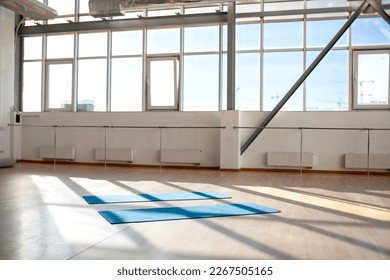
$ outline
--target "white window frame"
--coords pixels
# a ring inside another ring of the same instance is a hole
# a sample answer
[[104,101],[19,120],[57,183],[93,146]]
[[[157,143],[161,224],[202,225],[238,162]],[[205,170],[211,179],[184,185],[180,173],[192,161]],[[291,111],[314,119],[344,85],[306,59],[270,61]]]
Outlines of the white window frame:
[[[355,49],[357,50],[353,50],[353,62],[352,60],[353,66],[353,74],[352,72],[353,77],[353,81],[352,85],[353,87],[352,91],[353,95],[352,109],[356,110],[363,109],[379,110],[380,109],[390,109],[390,75],[389,74],[389,76],[388,89],[388,104],[383,105],[379,105],[375,104],[370,105],[364,104],[366,105],[359,105],[358,102],[359,85],[358,84],[358,59],[359,55],[364,54],[388,54],[390,60],[390,49],[377,49],[373,50],[361,49]],[[388,73],[390,74],[390,68]]]
[[[75,69],[73,59],[63,59],[59,60],[52,60],[46,61],[45,66],[45,102],[44,108],[45,112],[56,111],[64,111],[66,112],[73,111],[74,104],[75,98],[74,99],[75,91],[74,93],[75,83],[74,77]],[[61,64],[68,64],[72,66],[72,82],[71,89],[72,87],[71,98],[71,102],[69,108],[63,107],[65,108],[50,108],[49,105],[49,84],[50,80],[49,73],[49,65],[59,65]]]
[[[180,83],[180,57],[176,55],[170,56],[147,57],[146,86],[146,110],[168,110],[179,111],[179,105]],[[173,61],[174,63],[174,105],[172,106],[152,106],[151,101],[151,82],[150,64],[154,61]]]

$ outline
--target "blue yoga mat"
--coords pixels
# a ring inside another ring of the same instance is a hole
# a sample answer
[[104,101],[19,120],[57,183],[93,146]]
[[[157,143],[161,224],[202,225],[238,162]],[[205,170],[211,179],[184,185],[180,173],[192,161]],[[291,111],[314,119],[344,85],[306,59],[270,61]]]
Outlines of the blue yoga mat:
[[188,219],[207,218],[229,216],[252,215],[257,214],[278,213],[280,210],[269,208],[253,203],[249,203],[245,204],[221,204],[205,206],[172,207],[162,208],[155,208],[133,209],[127,210],[105,211],[98,211],[106,220],[112,224],[131,223],[176,220]]
[[230,196],[226,196],[215,192],[177,192],[173,193],[168,193],[146,194],[142,194],[120,195],[112,195],[90,196],[83,196],[86,201],[90,204],[117,203],[143,202],[158,201],[188,200],[214,199],[224,199],[231,198]]

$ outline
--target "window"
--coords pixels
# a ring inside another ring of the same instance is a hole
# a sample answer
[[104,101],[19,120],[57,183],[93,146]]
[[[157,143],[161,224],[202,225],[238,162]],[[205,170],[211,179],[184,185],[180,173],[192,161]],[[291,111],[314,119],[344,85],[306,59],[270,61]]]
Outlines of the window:
[[219,51],[219,26],[203,26],[201,27],[186,27],[184,30],[184,52],[198,52]]
[[[302,74],[303,70],[303,52],[272,52],[264,54],[263,91],[263,111],[271,111],[279,102]],[[302,111],[303,107],[303,91],[301,86],[283,107],[282,110],[297,111]]]
[[111,84],[111,111],[142,111],[142,63],[142,58],[133,57],[131,58],[113,58],[111,69],[112,73]]
[[[306,43],[308,48],[315,47],[325,47],[335,35],[342,27],[346,20],[318,20],[314,21],[307,21],[306,36]],[[348,31],[337,41],[336,46],[347,46]]]
[[354,65],[353,69],[354,83],[354,109],[390,109],[389,96],[389,69],[390,65],[389,60],[390,54],[390,50],[378,50],[376,51],[355,51],[353,61]]
[[179,53],[180,49],[180,28],[168,28],[166,29],[151,29],[147,30],[147,54],[175,53]]
[[303,22],[276,22],[274,23],[264,23],[264,48],[267,49],[296,48],[303,48]]
[[[348,110],[348,88],[349,84],[348,69],[348,50],[332,50],[325,57],[309,76],[306,81],[306,110],[311,111],[315,110],[328,111],[339,111]],[[310,65],[314,59],[318,56],[319,52],[317,51],[307,51],[307,65]]]
[[112,32],[112,56],[127,55],[141,55],[143,47],[143,30],[134,30],[132,31],[128,31]]
[[260,24],[239,24],[241,25],[236,25],[236,50],[259,50],[260,48]]
[[72,34],[68,35],[63,35],[47,36],[47,57],[48,59],[59,58],[72,58],[74,55],[74,36],[75,35]]
[[260,53],[240,53],[236,55],[236,89],[235,94],[236,110],[251,110],[256,111],[260,110]]
[[390,28],[389,24],[385,22],[382,18],[358,18],[352,25],[352,46],[373,45],[386,45],[390,44]]
[[211,55],[186,55],[184,58],[184,75],[183,111],[219,111],[219,55],[209,54]]
[[148,67],[147,80],[147,109],[159,109],[178,110],[179,74],[178,76],[179,61],[178,57],[166,57],[162,58],[149,58],[147,63]]
[[42,89],[41,85],[42,77],[42,62],[24,62],[23,67],[23,112],[41,112],[42,108],[41,104],[42,94]]
[[107,83],[107,59],[85,59],[79,60],[78,79],[78,102],[77,111],[107,111],[107,89],[106,91]]
[[79,34],[79,57],[98,57],[107,56],[107,34],[108,33],[105,32],[101,33],[95,33]]
[[46,92],[47,96],[45,110],[72,110],[73,76],[73,62],[47,62],[46,79],[47,83]]
[[42,109],[42,45],[43,40],[42,36],[37,36],[33,37],[27,37],[23,39],[23,46],[24,44],[23,52],[24,56],[23,69],[23,76],[22,80],[23,84],[22,89],[23,94],[22,99],[22,105],[23,111],[28,112],[40,112]]

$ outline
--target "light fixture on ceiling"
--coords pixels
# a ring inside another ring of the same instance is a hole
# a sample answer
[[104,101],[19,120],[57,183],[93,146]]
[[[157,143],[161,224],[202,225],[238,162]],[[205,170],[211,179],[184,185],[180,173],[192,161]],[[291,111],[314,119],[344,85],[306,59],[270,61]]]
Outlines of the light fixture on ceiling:
[[53,19],[57,17],[57,11],[38,1],[34,0],[0,0],[0,6],[4,7],[15,12],[16,13],[24,16],[34,20],[42,20]]

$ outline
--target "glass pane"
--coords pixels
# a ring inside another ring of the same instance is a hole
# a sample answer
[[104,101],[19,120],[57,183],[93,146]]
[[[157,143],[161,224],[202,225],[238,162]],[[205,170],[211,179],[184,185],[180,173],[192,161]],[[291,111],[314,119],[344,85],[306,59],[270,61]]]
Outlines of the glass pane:
[[47,69],[48,85],[48,108],[52,109],[56,109],[65,108],[70,109],[72,97],[72,74],[73,68],[72,64],[49,64]]
[[156,60],[150,61],[149,70],[149,89],[150,106],[176,106],[175,97],[175,64],[175,60]]
[[[346,20],[323,20],[319,21],[307,21],[307,47],[325,47],[341,28],[345,21]],[[346,46],[348,41],[347,42],[347,38],[348,31],[337,41],[336,46]]]
[[222,56],[222,90],[221,94],[222,94],[221,98],[222,102],[221,107],[222,110],[227,110],[227,56],[228,55],[224,54]]
[[41,84],[42,62],[25,62],[23,65],[23,112],[41,112]]
[[189,8],[185,8],[184,12],[186,13],[184,14],[195,14],[210,13],[214,13],[221,8],[218,7],[220,6],[207,6],[209,7],[205,7]]
[[178,53],[180,50],[180,28],[171,28],[169,29],[153,29],[147,30],[147,50],[148,54],[163,53]]
[[36,37],[25,37],[24,40],[24,60],[37,59],[42,59],[42,37],[40,36]]
[[107,56],[107,34],[108,33],[105,32],[101,33],[97,33],[79,34],[79,57],[88,57]]
[[[314,70],[306,80],[306,110],[320,110],[324,111],[341,110],[348,110],[348,61],[348,51],[344,50],[338,50],[336,51],[330,51],[327,55]],[[311,51],[307,53],[307,66],[318,56],[319,52]]]
[[260,12],[261,10],[261,5],[260,3],[258,4],[237,4],[236,7],[236,13],[245,13],[256,12]]
[[[303,72],[303,52],[276,52],[274,53],[264,53],[264,69],[263,100],[263,111],[270,111],[274,108],[302,74]],[[299,111],[303,109],[303,96],[302,87],[300,87],[283,107],[282,110]]]
[[260,24],[239,24],[241,25],[236,25],[236,50],[256,50],[260,49]]
[[79,0],[79,13],[82,14],[88,13],[89,15],[89,6],[88,4],[89,0]]
[[275,3],[267,3],[267,1],[264,5],[264,10],[267,11],[274,11],[287,10],[291,10],[302,9],[304,1],[303,0],[299,1],[293,1],[289,0],[291,1],[284,1],[286,2],[280,1],[275,1]]
[[133,31],[112,32],[112,55],[142,55],[143,37],[143,30],[137,30]]
[[184,52],[196,52],[215,51],[219,51],[219,26],[205,26],[203,27],[188,27],[184,29]]
[[385,105],[389,104],[389,53],[372,53],[370,54],[360,54],[358,57],[358,81],[357,79],[358,93],[357,100],[358,105]]
[[51,59],[52,58],[66,58],[73,57],[74,53],[74,35],[61,35],[59,36],[47,36],[47,58]]
[[149,17],[166,16],[175,16],[177,12],[178,14],[180,11],[180,9],[170,9],[166,10],[155,10],[147,11],[147,16]]
[[257,111],[260,110],[260,53],[243,53],[236,55],[236,110],[253,110]]
[[381,18],[359,18],[352,24],[352,45],[386,45],[390,44],[390,26]]
[[279,22],[275,23],[264,23],[264,48],[268,49],[277,48],[294,48],[303,47],[303,22]]
[[106,111],[106,99],[107,63],[107,59],[90,59],[86,60],[79,60],[78,83],[78,111]]
[[71,0],[63,1],[65,0],[48,0],[48,5],[57,11],[58,15],[67,15],[74,14],[75,12],[75,1]]
[[219,62],[218,55],[189,55],[184,57],[184,82],[183,105],[183,111],[218,111],[219,107]]
[[142,58],[114,58],[112,61],[112,70],[111,93],[111,111],[142,111]]

